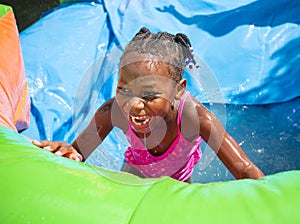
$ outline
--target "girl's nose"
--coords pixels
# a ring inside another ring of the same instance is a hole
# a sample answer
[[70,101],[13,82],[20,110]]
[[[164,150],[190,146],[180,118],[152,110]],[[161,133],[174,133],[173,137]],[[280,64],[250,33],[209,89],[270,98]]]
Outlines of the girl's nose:
[[143,109],[145,105],[143,104],[145,103],[144,100],[138,97],[134,97],[130,100],[133,101],[129,104],[133,105],[131,106],[136,108],[139,109]]
[[138,97],[133,97],[129,102],[131,109],[136,109],[140,110],[144,108],[144,102],[145,104],[144,100]]

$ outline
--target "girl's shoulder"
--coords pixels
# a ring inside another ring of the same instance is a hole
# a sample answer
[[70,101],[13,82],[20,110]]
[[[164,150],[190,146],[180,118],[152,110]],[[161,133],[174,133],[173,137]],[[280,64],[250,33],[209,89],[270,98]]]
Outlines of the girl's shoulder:
[[212,112],[207,109],[204,105],[192,96],[189,96],[186,100],[183,109],[181,121],[181,131],[185,138],[188,139],[196,139],[199,135],[201,136],[206,135],[211,128],[211,124],[214,119],[214,116]]
[[198,114],[199,115],[204,113],[204,114],[208,112],[208,109],[200,102],[193,96],[190,93],[189,95],[185,100],[183,108],[183,113],[189,115],[194,115],[194,116]]
[[189,95],[186,99],[183,107],[182,116],[182,120],[192,125],[199,125],[199,122],[202,121],[206,120],[210,118],[212,114],[207,108],[207,107],[200,102],[194,97],[191,95]]
[[186,139],[190,141],[193,141],[198,138],[200,131],[199,129],[200,125],[200,121],[199,110],[202,110],[202,104],[196,99],[191,95],[189,95],[185,100],[183,107],[180,124],[181,128],[181,132],[185,138]]

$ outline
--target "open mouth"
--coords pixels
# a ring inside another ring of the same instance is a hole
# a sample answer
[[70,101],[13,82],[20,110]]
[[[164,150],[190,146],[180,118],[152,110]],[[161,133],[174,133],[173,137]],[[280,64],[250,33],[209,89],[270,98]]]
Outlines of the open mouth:
[[151,117],[147,116],[137,116],[129,115],[131,121],[133,125],[137,126],[138,127],[142,127],[146,126],[150,123],[151,119]]

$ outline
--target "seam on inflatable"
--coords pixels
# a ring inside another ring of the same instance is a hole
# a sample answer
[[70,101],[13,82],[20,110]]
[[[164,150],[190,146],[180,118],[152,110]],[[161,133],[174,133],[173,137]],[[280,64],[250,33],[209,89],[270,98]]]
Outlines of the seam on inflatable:
[[23,87],[21,96],[20,96],[18,104],[17,104],[13,119],[14,121],[14,123],[18,131],[25,129],[28,127],[30,120],[30,111],[28,91],[28,86],[26,81],[25,84]]
[[168,177],[165,177],[157,179],[157,181],[152,183],[148,189],[141,198],[136,206],[133,211],[131,215],[128,223],[131,223],[135,216],[135,215],[140,207],[140,206],[144,200],[146,196],[147,195],[148,195],[150,191],[154,188],[154,186],[161,182],[166,180],[167,178],[168,180]]
[[147,194],[149,194],[149,192],[153,187],[156,183],[155,183],[153,184],[152,184],[150,188],[144,193],[143,197],[141,197],[141,198],[137,204],[132,212],[131,217],[130,215],[129,222],[127,223],[131,223],[135,216],[135,215],[140,207],[141,204]]

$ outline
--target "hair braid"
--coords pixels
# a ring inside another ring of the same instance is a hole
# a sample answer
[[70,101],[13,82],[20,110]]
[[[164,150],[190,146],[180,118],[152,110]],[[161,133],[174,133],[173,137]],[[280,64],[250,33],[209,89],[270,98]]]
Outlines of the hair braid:
[[142,27],[139,31],[128,44],[125,49],[121,58],[121,62],[129,52],[135,52],[143,54],[148,54],[162,58],[167,60],[170,65],[169,66],[170,73],[175,81],[180,81],[182,78],[183,71],[187,63],[191,61],[195,63],[194,58],[190,50],[191,46],[190,40],[185,34],[179,33],[175,35],[165,32],[159,32],[155,34],[151,33],[148,28]]

